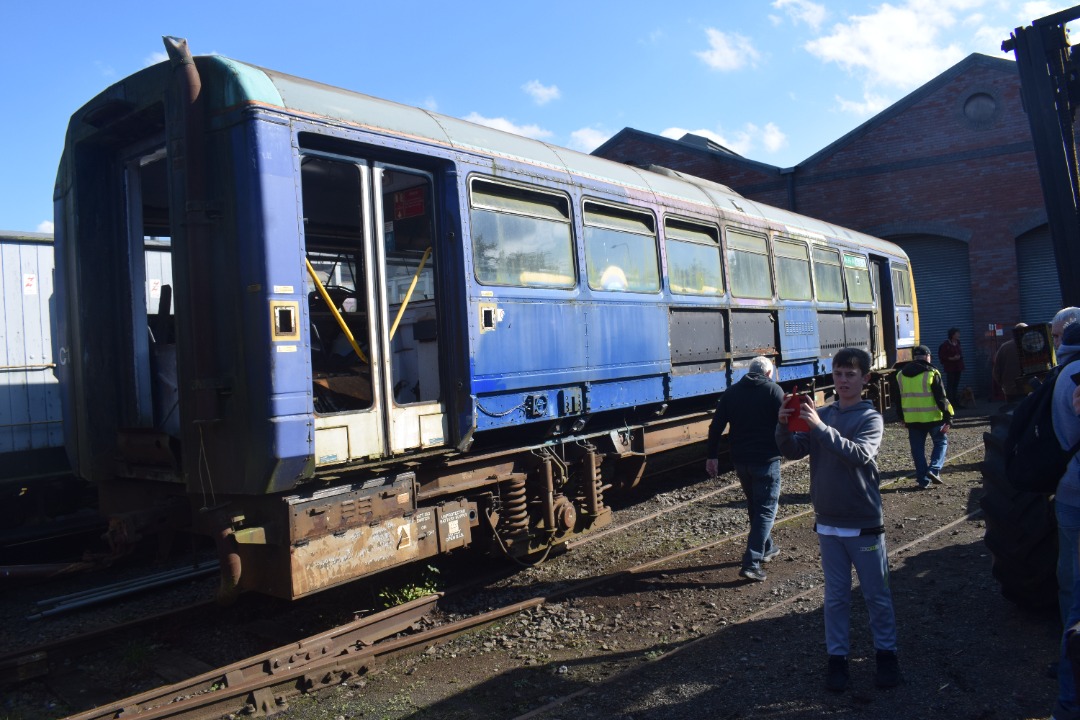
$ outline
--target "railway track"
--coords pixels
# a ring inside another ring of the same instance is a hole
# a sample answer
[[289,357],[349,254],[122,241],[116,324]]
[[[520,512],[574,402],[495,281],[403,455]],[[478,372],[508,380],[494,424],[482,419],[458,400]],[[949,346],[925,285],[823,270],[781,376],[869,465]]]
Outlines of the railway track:
[[[413,659],[406,659],[364,683],[348,684],[284,713],[287,720],[317,718],[329,708],[346,717],[427,718],[464,718],[463,703],[477,716],[535,718],[594,717],[745,717],[755,701],[765,715],[780,717],[829,717],[844,713],[833,707],[817,716],[801,709],[778,712],[768,698],[785,695],[790,681],[796,709],[810,700],[798,692],[806,654],[814,671],[811,687],[817,689],[820,642],[820,575],[808,504],[791,502],[776,528],[783,554],[769,569],[770,583],[746,583],[735,578],[745,533],[738,533],[647,559],[578,582],[564,581],[546,594],[546,601],[563,610],[528,613],[475,636],[468,635]],[[978,470],[982,450],[977,427],[966,438],[960,432],[952,445],[945,488],[915,492],[909,473],[896,469],[896,462],[911,462],[906,452],[894,452],[884,485],[891,563],[910,574],[896,597],[901,609],[922,608],[922,622],[934,625],[939,600],[929,607],[920,590],[928,558],[956,554],[967,566],[985,556],[976,509],[982,482]],[[783,670],[769,672],[777,657],[755,660],[765,621],[769,627],[803,627],[784,652]],[[626,700],[654,690],[673,710],[658,713]],[[680,654],[685,649],[697,659],[671,663],[678,668],[665,673],[653,660]],[[935,703],[933,691],[958,686],[954,669],[941,683],[916,693]],[[785,491],[800,497],[804,490],[793,466],[785,476]],[[1001,599],[986,567],[971,571],[996,599]],[[693,697],[710,689],[714,703],[715,715]],[[966,568],[957,580],[950,572],[948,582],[972,591]],[[912,656],[931,675],[942,660]],[[1003,690],[1002,708],[1024,695]],[[543,566],[530,573],[535,584],[545,582]],[[859,695],[850,712],[862,717],[857,708],[871,700]],[[702,501],[707,505],[726,490],[719,487]],[[893,448],[906,432],[891,429]],[[902,629],[918,633],[917,625],[902,621]],[[564,621],[576,615],[588,618],[581,624]],[[726,499],[741,511],[741,497]],[[951,655],[963,660],[963,643]],[[973,682],[969,677],[958,684],[962,690]],[[555,626],[548,635],[542,628],[553,621]],[[907,717],[938,717],[916,712]],[[690,693],[669,699],[666,693]],[[938,582],[932,572],[924,582]],[[964,594],[953,593],[962,605]]]
[[[377,640],[364,619],[218,669],[212,670],[183,682],[138,695],[71,717],[80,720],[94,720],[140,711],[139,718],[209,718],[239,712],[260,714],[283,710],[291,695],[336,685],[356,676],[363,675],[390,657],[440,645],[457,636],[551,602],[581,594],[598,585],[615,585],[658,568],[742,539],[745,534],[737,534],[596,575],[545,589],[543,581],[533,583],[538,590],[530,597],[404,635]],[[689,499],[627,521],[616,528],[574,542],[576,548],[604,540],[608,536],[653,522],[665,515],[676,514],[697,503],[706,503],[738,489],[738,483],[724,483]],[[404,606],[398,620],[376,620],[382,630],[392,629],[388,636],[419,625],[421,613],[432,611],[434,600],[429,598],[414,606]],[[762,613],[771,612],[814,592],[816,588],[771,604],[739,622],[748,622]],[[782,516],[777,525],[796,523],[808,516],[808,508]],[[954,462],[979,449],[973,447],[952,457]],[[893,551],[897,554],[921,540],[914,540]],[[920,537],[925,539],[943,531],[937,528]]]
[[[137,617],[133,620],[109,624],[81,633],[0,654],[0,683],[8,687],[47,676],[59,666],[91,653],[118,647],[129,637],[154,627],[167,625],[191,627],[193,631],[207,631],[206,615],[218,609],[215,599],[205,599],[166,611]],[[484,574],[464,583],[458,583],[442,594],[449,598],[467,595],[471,588],[495,583],[513,573],[512,566]],[[643,521],[653,519],[677,510],[686,503],[606,528],[601,536],[631,528]],[[57,600],[79,604],[84,596],[121,595],[113,589],[116,584],[86,590]],[[662,464],[646,476],[647,480],[674,473],[687,466],[701,464],[696,460]],[[491,622],[504,614],[497,612],[488,620],[460,622],[461,629]],[[173,686],[175,697],[195,694],[194,690],[185,690],[184,682]],[[26,620],[37,620],[55,613],[50,609],[27,615]],[[526,602],[511,612],[538,606],[543,598]],[[440,631],[433,631],[432,635],[420,642],[430,642],[440,637]],[[464,630],[451,628],[447,632],[450,637]],[[593,535],[587,535],[576,544],[589,542]],[[221,670],[218,674],[223,678],[234,670]],[[308,638],[297,642],[310,644],[316,640]],[[363,626],[363,619],[349,625]],[[409,647],[409,643],[401,640],[402,649]],[[207,681],[211,686],[220,680],[211,679]],[[146,696],[157,702],[156,696],[151,693]],[[371,656],[380,657],[382,653],[373,651]],[[703,500],[714,493],[703,493]],[[720,490],[727,491],[733,487],[729,485]],[[127,587],[130,582],[118,584]],[[167,669],[164,676],[173,672]],[[191,717],[215,717],[197,715]]]
[[[462,619],[440,624],[390,641],[375,642],[366,639],[347,650],[321,652],[319,664],[310,662],[289,671],[288,677],[268,672],[260,681],[254,668],[267,665],[266,660],[251,660],[208,671],[189,681],[168,685],[160,691],[138,694],[118,703],[103,705],[99,713],[73,716],[80,719],[118,717],[118,707],[130,710],[150,703],[157,715],[140,717],[210,718],[225,706],[223,712],[280,710],[290,694],[315,690],[366,674],[368,670],[400,654],[438,646],[470,630],[501,621],[514,614],[566,598],[588,593],[590,587],[622,582],[683,558],[742,539],[743,532],[716,540],[615,567],[574,581],[551,584],[545,580],[549,570],[544,565],[526,574],[503,575],[503,579],[486,578],[485,602],[501,588],[517,599],[493,610],[475,612],[464,610]],[[625,513],[619,525],[573,542],[577,555],[588,551],[588,545],[612,543],[612,537],[663,521],[664,516],[677,517],[691,506],[720,502],[742,513],[738,483],[728,483],[692,485],[674,492],[677,498],[658,511]],[[470,605],[465,592],[448,592],[439,604],[459,610]],[[796,506],[781,511],[780,525],[807,517],[809,508]],[[326,632],[275,650],[280,656],[287,648],[313,647]],[[231,699],[193,699],[207,694],[205,689],[227,690]],[[163,695],[186,700],[172,709],[160,704]],[[664,473],[700,463],[700,459],[663,468]],[[788,477],[794,473],[787,469],[784,483],[799,492],[797,482]],[[52,657],[63,657],[66,651],[52,649]],[[32,653],[25,654],[40,667],[43,658],[32,659]],[[957,461],[964,455],[954,453],[950,460]],[[412,628],[418,622],[414,619],[405,625]],[[238,676],[238,666],[247,668]]]
[[[51,668],[105,648],[113,647],[123,642],[122,638],[163,625],[195,626],[198,619],[218,607],[213,599],[206,599],[169,610],[95,628],[87,632],[71,635],[53,641],[0,653],[0,683],[9,687],[48,675]],[[37,603],[40,608],[25,618],[30,621],[48,617],[66,608],[78,608],[91,603],[84,598],[125,597],[133,581],[108,585]],[[452,587],[442,594],[448,597],[464,596],[473,587],[489,585],[510,574],[512,570],[508,568],[488,573]],[[595,535],[597,539],[677,510],[687,503],[683,503],[624,523],[618,523]],[[647,480],[668,475],[686,467],[700,464],[699,459],[664,464],[646,475]],[[718,490],[702,494],[700,499],[706,499],[716,493],[737,489],[737,484],[728,483]],[[595,536],[586,536],[572,544],[577,546],[589,543]],[[200,565],[188,570],[198,575],[206,574],[204,566]],[[524,607],[532,607],[539,603],[531,602]],[[150,585],[139,579],[139,585]]]

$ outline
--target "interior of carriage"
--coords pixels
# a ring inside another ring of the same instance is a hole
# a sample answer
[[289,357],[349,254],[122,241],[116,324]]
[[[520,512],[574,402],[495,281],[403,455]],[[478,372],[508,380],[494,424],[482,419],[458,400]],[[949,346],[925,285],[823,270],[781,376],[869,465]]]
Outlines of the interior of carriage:
[[[360,165],[318,157],[305,157],[302,170],[307,269],[306,289],[309,307],[315,412],[323,414],[364,410],[372,406],[375,395],[372,382],[372,342],[378,343],[384,330],[389,337],[391,386],[394,401],[400,405],[437,400],[439,396],[436,312],[432,244],[434,224],[431,181],[426,174],[395,169],[381,169],[382,228],[372,227],[368,237],[381,241],[385,262],[384,274],[366,266],[369,257],[378,262],[376,248],[365,249],[365,222],[372,223],[371,211],[365,217]],[[373,313],[371,305],[380,303],[379,285],[385,281],[385,311]]]

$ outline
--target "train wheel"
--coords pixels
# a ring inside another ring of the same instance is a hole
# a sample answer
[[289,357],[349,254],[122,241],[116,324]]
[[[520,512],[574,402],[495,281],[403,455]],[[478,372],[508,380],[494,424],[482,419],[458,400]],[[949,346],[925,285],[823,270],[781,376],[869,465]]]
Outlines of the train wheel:
[[1025,609],[1040,611],[1057,608],[1057,527],[1053,501],[1048,495],[1015,491],[1005,475],[1003,445],[1012,415],[998,415],[991,419],[991,432],[984,434],[985,458],[983,464],[984,493],[980,501],[986,524],[984,541],[992,556],[992,574],[1001,586],[1003,596]]

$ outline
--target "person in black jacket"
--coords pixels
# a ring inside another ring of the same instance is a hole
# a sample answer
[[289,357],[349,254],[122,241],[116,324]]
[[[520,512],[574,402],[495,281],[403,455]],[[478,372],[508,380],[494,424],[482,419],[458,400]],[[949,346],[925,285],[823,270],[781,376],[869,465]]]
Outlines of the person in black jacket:
[[739,575],[749,580],[764,581],[767,577],[762,567],[780,552],[773,543],[771,531],[776,515],[781,486],[780,465],[781,456],[774,437],[778,414],[784,395],[779,385],[771,381],[774,366],[768,358],[760,356],[750,360],[747,374],[721,395],[709,432],[706,472],[711,477],[717,476],[720,439],[729,423],[731,427],[729,445],[731,460],[746,496],[750,522],[747,546]]

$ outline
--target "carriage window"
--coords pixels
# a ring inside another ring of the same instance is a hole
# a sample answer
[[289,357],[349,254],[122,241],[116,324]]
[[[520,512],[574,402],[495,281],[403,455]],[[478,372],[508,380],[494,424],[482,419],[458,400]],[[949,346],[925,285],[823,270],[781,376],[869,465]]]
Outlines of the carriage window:
[[844,254],[844,267],[849,299],[853,303],[873,304],[873,297],[866,257]]
[[419,301],[434,299],[434,259],[432,242],[435,232],[431,180],[425,175],[398,168],[384,168],[382,180],[384,226],[383,231],[386,255],[387,301],[389,305],[398,305],[408,301]]
[[471,191],[471,216],[474,271],[479,283],[489,285],[560,288],[572,288],[575,284],[574,252],[568,200],[563,196],[474,179]]
[[669,219],[665,221],[665,228],[669,283],[672,292],[682,294],[721,295],[724,291],[721,262],[721,252],[718,230],[714,227],[701,225]]
[[754,235],[734,229],[728,229],[728,262],[732,295],[745,298],[771,299],[773,295],[767,250],[767,242],[764,236]]
[[814,277],[817,293],[817,300],[826,302],[841,302],[845,300],[839,255],[836,251],[824,248],[813,248],[813,263]]
[[794,300],[810,300],[812,296],[809,257],[807,247],[800,243],[776,241],[774,248],[776,259],[778,294],[781,299]]
[[659,290],[659,271],[656,248],[656,237],[652,215],[586,202],[584,206],[584,242],[589,285],[592,289],[623,292],[654,292]]
[[902,306],[909,307],[913,305],[912,300],[908,268],[905,266],[894,266],[891,271],[894,297],[894,301],[897,306]]

